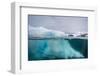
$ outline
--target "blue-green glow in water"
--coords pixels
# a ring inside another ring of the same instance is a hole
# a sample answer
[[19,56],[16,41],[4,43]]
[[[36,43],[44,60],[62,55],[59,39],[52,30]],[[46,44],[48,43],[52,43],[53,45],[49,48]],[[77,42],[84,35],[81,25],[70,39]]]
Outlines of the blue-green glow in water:
[[59,39],[55,39],[51,38],[53,39],[29,39],[28,42],[28,59],[29,61],[36,60],[48,60],[63,59],[78,59],[83,58],[81,59],[85,58],[88,58],[88,52],[87,48],[88,46],[87,39],[64,39],[60,38],[62,39],[57,38]]

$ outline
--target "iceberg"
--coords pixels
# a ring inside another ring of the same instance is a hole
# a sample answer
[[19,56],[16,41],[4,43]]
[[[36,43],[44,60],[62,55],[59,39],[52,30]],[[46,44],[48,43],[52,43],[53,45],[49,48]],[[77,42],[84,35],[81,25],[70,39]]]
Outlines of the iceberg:
[[35,27],[29,26],[28,33],[29,40],[30,39],[36,37],[44,37],[46,32],[50,31],[42,27]]
[[[50,39],[45,39],[45,37],[63,37],[67,35],[65,33],[61,31],[48,29],[43,27],[35,27],[29,26],[29,30],[27,31],[29,31],[28,35],[29,33],[28,48],[28,59],[29,61],[34,60],[43,60],[58,59],[67,59],[72,58],[70,59],[75,58],[84,58],[84,55],[80,52],[76,50],[76,49],[72,47],[71,43],[69,41],[71,40],[67,39],[61,38],[52,39],[54,38]],[[43,39],[34,39],[34,37],[38,37]]]
[[29,37],[28,35],[29,39],[36,37],[40,37],[38,38],[43,37],[43,38],[46,37],[63,37],[67,35],[65,33],[61,31],[53,30],[42,27],[35,27],[29,26],[28,33]]

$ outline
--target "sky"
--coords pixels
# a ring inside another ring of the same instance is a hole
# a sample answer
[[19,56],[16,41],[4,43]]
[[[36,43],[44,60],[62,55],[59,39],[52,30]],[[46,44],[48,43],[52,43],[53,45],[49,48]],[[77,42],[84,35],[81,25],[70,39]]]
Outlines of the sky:
[[62,31],[67,33],[71,33],[84,32],[88,32],[88,17],[73,16],[52,16],[48,15],[50,16],[40,15],[28,15],[28,26],[38,27],[42,26],[40,27],[46,27],[44,28],[55,30]]

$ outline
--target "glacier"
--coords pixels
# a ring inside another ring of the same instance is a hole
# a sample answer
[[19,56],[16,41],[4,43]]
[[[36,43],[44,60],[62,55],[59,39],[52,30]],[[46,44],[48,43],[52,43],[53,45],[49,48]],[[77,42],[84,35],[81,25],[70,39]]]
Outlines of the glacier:
[[[66,36],[65,32],[60,31],[56,30],[53,30],[42,27],[35,27],[29,26],[28,33],[28,59],[29,61],[34,60],[44,60],[59,59],[67,59],[80,58],[84,58],[84,55],[78,50],[77,52],[77,49],[73,48],[71,42],[70,43],[71,39],[65,39],[62,37]],[[63,38],[58,38],[61,37]],[[78,46],[80,47],[79,44]]]

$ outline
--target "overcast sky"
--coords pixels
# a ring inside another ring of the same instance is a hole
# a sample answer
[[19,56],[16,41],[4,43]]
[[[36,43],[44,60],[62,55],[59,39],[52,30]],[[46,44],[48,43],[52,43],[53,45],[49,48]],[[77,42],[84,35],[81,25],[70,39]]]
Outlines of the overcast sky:
[[36,15],[38,16],[34,15],[29,15],[28,18],[28,25],[35,27],[40,27],[38,26],[44,27],[48,29],[57,30],[70,33],[85,32],[89,31],[88,30],[88,18],[86,17],[70,16],[44,16],[40,15],[42,16]]

